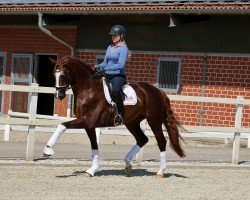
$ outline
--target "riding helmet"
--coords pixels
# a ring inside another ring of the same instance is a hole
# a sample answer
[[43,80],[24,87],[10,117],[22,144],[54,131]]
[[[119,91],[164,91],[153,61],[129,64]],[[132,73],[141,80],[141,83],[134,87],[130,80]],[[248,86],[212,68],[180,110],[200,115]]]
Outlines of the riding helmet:
[[117,35],[115,34],[121,35],[121,34],[125,35],[126,33],[126,31],[124,27],[120,25],[116,25],[112,27],[110,33],[108,34],[113,35]]

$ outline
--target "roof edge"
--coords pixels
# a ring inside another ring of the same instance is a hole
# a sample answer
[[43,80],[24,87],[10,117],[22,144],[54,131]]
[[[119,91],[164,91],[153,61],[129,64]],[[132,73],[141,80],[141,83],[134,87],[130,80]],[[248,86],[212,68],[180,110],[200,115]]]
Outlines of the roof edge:
[[108,15],[117,14],[163,14],[178,13],[191,14],[189,13],[196,14],[250,14],[250,3],[248,4],[206,4],[198,5],[200,4],[172,5],[161,5],[157,4],[143,5],[102,5],[96,6],[98,5],[76,6],[69,5],[65,6],[62,5],[58,6],[12,6],[0,6],[0,14],[7,15],[18,15],[22,14],[25,15],[36,14],[40,12],[47,14],[66,14],[73,15],[71,14],[84,15],[88,15],[93,14],[97,15],[110,14]]

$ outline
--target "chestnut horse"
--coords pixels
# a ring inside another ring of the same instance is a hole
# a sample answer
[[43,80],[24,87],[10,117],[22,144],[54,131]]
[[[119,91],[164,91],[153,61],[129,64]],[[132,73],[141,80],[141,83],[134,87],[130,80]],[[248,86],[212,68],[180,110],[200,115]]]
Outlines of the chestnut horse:
[[[67,129],[74,128],[83,128],[85,129],[90,140],[92,151],[92,166],[85,172],[92,177],[98,171],[99,165],[99,158],[98,147],[95,130],[96,127],[105,127],[105,120],[110,106],[105,98],[103,88],[103,81],[91,67],[80,61],[80,59],[69,57],[65,57],[56,61],[51,59],[51,63],[55,64],[54,73],[56,80],[56,97],[61,100],[65,98],[66,89],[72,88],[74,96],[74,112],[76,119],[71,121],[65,122],[59,125],[44,149],[44,156],[50,156],[54,154],[53,148],[60,135]],[[163,173],[166,168],[166,139],[162,130],[162,124],[164,124],[167,130],[171,147],[180,157],[184,157],[185,154],[180,144],[180,136],[178,127],[182,127],[170,106],[170,100],[163,91],[147,83],[139,82],[131,84],[136,92],[138,99],[136,105],[125,106],[125,120],[124,124],[136,140],[136,145],[129,151],[125,157],[125,171],[128,171],[132,169],[131,161],[134,156],[148,141],[147,137],[141,129],[139,124],[142,120],[146,119],[153,132],[160,150],[160,168],[156,175],[163,178]],[[114,126],[111,122],[108,126]]]

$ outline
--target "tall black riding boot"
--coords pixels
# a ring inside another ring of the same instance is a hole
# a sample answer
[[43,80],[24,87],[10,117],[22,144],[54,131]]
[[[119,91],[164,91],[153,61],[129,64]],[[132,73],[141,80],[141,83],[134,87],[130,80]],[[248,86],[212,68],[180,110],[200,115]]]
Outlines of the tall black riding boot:
[[124,107],[123,100],[121,93],[120,92],[115,95],[115,100],[118,112],[118,114],[115,118],[115,125],[120,125],[124,124],[125,115],[125,111]]

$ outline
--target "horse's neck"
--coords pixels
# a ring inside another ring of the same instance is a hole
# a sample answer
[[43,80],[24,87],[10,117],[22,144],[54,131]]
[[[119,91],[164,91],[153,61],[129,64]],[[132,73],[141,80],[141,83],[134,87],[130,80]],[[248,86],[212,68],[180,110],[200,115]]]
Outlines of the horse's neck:
[[78,78],[75,79],[75,87],[73,87],[73,91],[75,99],[79,97],[80,96],[90,96],[91,91],[92,92],[95,92],[100,93],[101,91],[102,81],[101,77],[100,79],[98,78],[89,76],[89,77],[85,79],[81,79],[80,74],[77,75]]

